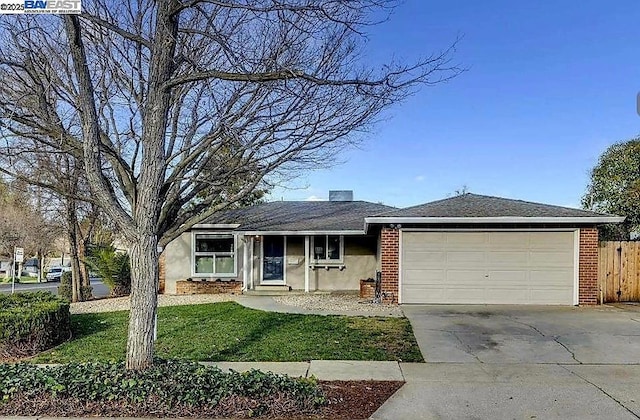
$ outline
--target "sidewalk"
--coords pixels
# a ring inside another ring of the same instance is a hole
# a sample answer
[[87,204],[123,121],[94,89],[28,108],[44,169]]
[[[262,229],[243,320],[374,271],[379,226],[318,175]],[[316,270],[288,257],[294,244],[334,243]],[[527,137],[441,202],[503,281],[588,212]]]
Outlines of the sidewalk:
[[398,362],[394,361],[359,361],[337,360],[313,360],[309,362],[201,362],[207,366],[216,366],[223,370],[231,370],[242,372],[254,369],[277,374],[283,374],[293,377],[314,377],[319,380],[330,381],[334,380],[351,381],[366,380],[389,381],[405,381],[404,376]]

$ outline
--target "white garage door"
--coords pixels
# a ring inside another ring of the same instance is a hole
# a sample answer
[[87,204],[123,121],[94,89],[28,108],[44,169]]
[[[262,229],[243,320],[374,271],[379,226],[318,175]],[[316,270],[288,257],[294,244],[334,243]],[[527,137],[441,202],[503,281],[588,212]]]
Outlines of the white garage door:
[[549,304],[574,305],[574,232],[412,232],[402,231],[400,303],[492,304]]

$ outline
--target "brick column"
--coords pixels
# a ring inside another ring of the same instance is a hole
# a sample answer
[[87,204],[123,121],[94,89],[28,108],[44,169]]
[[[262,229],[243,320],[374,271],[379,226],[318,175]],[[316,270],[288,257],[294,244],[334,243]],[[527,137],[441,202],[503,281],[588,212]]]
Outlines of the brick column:
[[594,305],[598,304],[599,295],[598,276],[598,232],[597,228],[580,228],[579,251],[579,296],[578,301],[580,305]]
[[164,294],[165,289],[166,269],[165,256],[164,252],[162,252],[159,257],[159,284],[158,293],[163,294]]
[[381,288],[383,296],[383,303],[398,303],[399,255],[399,230],[385,227],[381,233],[381,269],[382,277]]

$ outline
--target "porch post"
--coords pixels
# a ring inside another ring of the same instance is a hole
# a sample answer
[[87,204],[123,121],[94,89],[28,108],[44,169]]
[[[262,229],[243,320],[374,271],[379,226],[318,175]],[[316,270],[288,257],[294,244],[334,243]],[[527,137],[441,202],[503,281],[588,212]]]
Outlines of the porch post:
[[249,250],[249,281],[248,286],[250,289],[254,289],[254,237],[252,234],[249,238],[248,244]]
[[309,236],[305,236],[305,291],[307,294],[310,290],[310,275],[309,271],[310,267],[310,240]]
[[249,286],[249,273],[250,275],[249,266],[249,241],[246,235],[243,238],[243,290],[247,290]]

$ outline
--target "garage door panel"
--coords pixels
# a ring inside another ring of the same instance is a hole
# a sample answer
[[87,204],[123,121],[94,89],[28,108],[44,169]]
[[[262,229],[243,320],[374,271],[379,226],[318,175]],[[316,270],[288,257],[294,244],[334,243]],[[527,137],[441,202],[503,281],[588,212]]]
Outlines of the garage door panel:
[[531,303],[535,304],[558,305],[565,305],[567,301],[572,301],[573,295],[572,288],[558,289],[554,289],[551,288],[547,289],[531,289],[530,294],[531,292]]
[[490,249],[494,249],[498,250],[503,249],[509,250],[514,249],[529,249],[529,241],[530,235],[525,232],[520,233],[508,232],[492,232],[488,237],[488,242]]
[[560,270],[532,270],[530,273],[530,282],[532,286],[541,285],[547,286],[573,287],[573,270],[562,269]]
[[418,268],[423,268],[422,266],[426,266],[424,268],[428,268],[434,264],[444,264],[445,260],[445,253],[441,251],[433,252],[435,251],[411,251],[406,253],[404,261],[409,264],[413,267]]
[[402,232],[401,288],[401,303],[520,304],[573,304],[574,289],[574,232],[510,232]]
[[446,298],[445,293],[445,289],[440,288],[436,288],[422,287],[419,286],[414,288],[413,287],[408,290],[403,292],[403,296],[402,297],[403,303],[423,303],[424,296],[428,296],[432,299],[436,301],[444,301]]
[[520,251],[501,251],[487,252],[486,258],[488,267],[496,267],[494,266],[503,267],[519,267],[527,265],[529,261],[529,252],[526,250],[522,250]]
[[516,283],[515,287],[522,286],[526,286],[529,278],[529,272],[521,270],[517,271],[513,270],[492,270],[488,272],[488,284],[511,284]]
[[456,233],[446,233],[445,239],[446,245],[449,248],[460,246],[464,248],[468,248],[474,245],[479,246],[483,245],[487,242],[487,238],[484,232],[480,232],[478,233],[466,233],[463,235]]
[[485,276],[483,271],[473,270],[461,270],[463,269],[455,270],[449,269],[445,271],[446,282],[445,280],[445,284],[456,285],[466,285],[464,286],[482,284],[485,280]]
[[561,250],[572,249],[574,240],[572,232],[530,232],[530,245],[531,249],[550,249]]
[[451,251],[446,253],[446,262],[450,264],[457,264],[465,266],[483,266],[485,261],[485,256],[483,251]]
[[447,289],[445,293],[445,299],[454,303],[482,303],[485,299],[485,289],[480,287],[473,288],[471,287],[458,287]]
[[525,304],[529,299],[529,291],[522,288],[508,287],[502,288],[493,288],[487,289],[485,299],[486,304],[499,304],[507,301],[513,304]]
[[404,272],[403,283],[408,286],[410,285],[433,284],[446,284],[446,278],[444,270],[407,270]]
[[445,232],[404,232],[403,235],[403,245],[409,247],[413,245],[419,245],[421,249],[442,249],[445,237]]
[[531,267],[566,267],[573,264],[574,256],[572,251],[570,252],[563,251],[561,252],[550,252],[536,251],[530,253],[530,263]]

